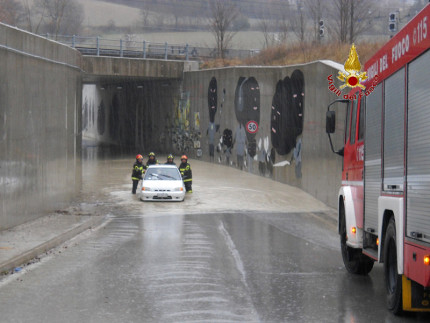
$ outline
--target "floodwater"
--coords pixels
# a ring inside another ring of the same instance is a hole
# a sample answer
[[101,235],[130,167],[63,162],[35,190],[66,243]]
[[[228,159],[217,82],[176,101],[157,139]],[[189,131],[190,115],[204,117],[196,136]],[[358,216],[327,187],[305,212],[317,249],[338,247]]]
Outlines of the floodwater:
[[[86,158],[83,162],[83,199],[94,202],[100,200],[104,203],[114,202],[116,206],[127,207],[127,213],[136,213],[141,214],[144,209],[146,215],[152,212],[161,213],[168,213],[173,211],[177,213],[205,213],[237,211],[244,212],[334,212],[328,206],[302,191],[275,181],[222,165],[208,163],[196,160],[189,160],[193,174],[193,193],[188,195],[184,203],[129,203],[138,200],[138,196],[131,196],[131,171],[134,161],[134,156],[116,158],[97,150],[86,152]],[[156,156],[160,163],[165,163],[166,156]],[[180,161],[176,157],[175,162],[179,165]]]
[[81,235],[58,248],[40,261],[17,274],[12,275],[0,282],[0,322],[293,322],[426,322],[430,317],[422,314],[409,314],[401,318],[395,317],[386,310],[382,266],[376,265],[369,276],[354,276],[347,273],[342,264],[335,224],[322,214],[333,211],[306,193],[291,187],[228,167],[190,160],[193,172],[193,194],[187,194],[185,202],[142,202],[132,194],[130,177],[133,158],[96,157],[85,160],[83,169],[84,183],[79,207],[89,212],[107,214],[109,219],[101,228]]

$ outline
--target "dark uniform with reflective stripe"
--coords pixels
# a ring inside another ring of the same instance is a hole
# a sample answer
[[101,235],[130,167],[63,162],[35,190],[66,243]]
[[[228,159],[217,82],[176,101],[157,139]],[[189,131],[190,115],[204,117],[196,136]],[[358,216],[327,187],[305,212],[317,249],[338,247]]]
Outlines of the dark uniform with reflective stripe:
[[157,159],[156,158],[154,153],[152,151],[150,154],[149,152],[148,158],[148,162],[147,160],[146,166],[154,165],[159,164]]
[[176,167],[176,163],[172,160],[174,159],[173,155],[168,155],[167,160],[165,164],[170,165],[175,165]]
[[187,162],[182,162],[179,167],[185,187],[187,192],[190,193],[192,192],[192,172],[190,164]]
[[136,194],[136,190],[138,185],[139,180],[143,179],[143,176],[145,172],[146,168],[146,166],[142,163],[138,163],[140,162],[136,161],[133,166],[133,169],[131,177],[132,177],[133,184],[132,193],[135,194]]

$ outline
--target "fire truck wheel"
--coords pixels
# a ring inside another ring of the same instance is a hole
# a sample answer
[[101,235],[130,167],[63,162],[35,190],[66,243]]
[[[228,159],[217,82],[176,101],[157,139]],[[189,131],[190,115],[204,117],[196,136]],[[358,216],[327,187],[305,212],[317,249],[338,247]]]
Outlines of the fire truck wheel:
[[340,208],[340,240],[342,257],[345,267],[347,271],[353,274],[366,275],[373,269],[374,261],[368,257],[362,254],[361,249],[357,249],[349,247],[346,243],[347,237],[345,218],[344,208],[343,205]]
[[389,310],[395,314],[400,314],[402,311],[402,277],[398,274],[397,267],[396,233],[395,222],[393,218],[389,222],[386,232],[384,244],[384,264],[385,280],[387,292],[387,305]]

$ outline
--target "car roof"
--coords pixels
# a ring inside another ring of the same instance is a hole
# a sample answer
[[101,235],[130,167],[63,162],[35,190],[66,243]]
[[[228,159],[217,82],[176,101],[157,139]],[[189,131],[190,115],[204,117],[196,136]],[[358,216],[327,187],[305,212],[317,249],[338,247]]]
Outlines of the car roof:
[[174,168],[178,169],[178,167],[174,165],[164,164],[159,164],[155,165],[150,165],[149,164],[148,169],[151,168]]

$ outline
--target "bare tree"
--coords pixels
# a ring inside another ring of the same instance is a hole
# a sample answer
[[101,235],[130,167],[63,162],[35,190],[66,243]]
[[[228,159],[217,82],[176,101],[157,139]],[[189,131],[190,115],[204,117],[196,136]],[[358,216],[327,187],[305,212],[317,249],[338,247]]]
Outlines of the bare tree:
[[149,8],[145,3],[144,6],[140,9],[140,13],[141,21],[143,28],[148,27],[150,23],[149,16],[150,13]]
[[18,24],[21,20],[21,16],[22,8],[20,3],[14,0],[0,0],[0,22],[11,25],[18,25]]
[[291,9],[287,2],[287,4],[281,6],[277,6],[273,7],[269,6],[262,7],[260,15],[260,19],[258,25],[258,29],[263,33],[264,41],[264,45],[266,48],[279,45],[287,42],[289,32],[292,28],[291,19]]
[[161,29],[164,27],[166,18],[166,15],[162,13],[155,13],[153,17],[153,25]]
[[273,32],[274,28],[272,21],[268,19],[261,19],[259,22],[258,26],[259,30],[263,33],[264,41],[264,47],[267,48],[274,46],[275,42],[275,37]]
[[[348,14],[349,8],[350,0],[333,0],[334,8],[334,17],[338,17],[337,18],[337,21],[336,26],[334,29],[338,37],[338,40],[343,43],[347,41],[347,34],[348,30],[347,29],[348,25],[349,13]],[[336,22],[336,18],[334,19]]]
[[[60,33],[70,34],[78,33],[80,28],[81,28],[84,17],[84,13],[82,5],[75,0],[34,0],[31,8],[27,0],[25,4],[27,25],[28,25],[32,32],[39,32],[43,27],[44,31],[53,34],[56,40]],[[37,26],[34,26],[34,21],[38,21]]]
[[309,14],[312,20],[313,36],[314,41],[318,41],[321,39],[319,29],[320,27],[319,22],[325,18],[327,18],[328,17],[324,17],[324,11],[323,0],[305,0],[305,4],[309,11]]
[[334,31],[337,36],[339,41],[344,43],[348,41],[352,43],[355,41],[358,36],[371,27],[370,21],[371,17],[369,14],[373,7],[373,2],[370,0],[332,0],[333,6],[332,11],[332,15],[334,23]]
[[217,56],[224,59],[225,52],[228,48],[236,32],[231,31],[231,29],[233,22],[239,14],[239,11],[235,5],[231,2],[227,0],[215,0],[210,2],[210,7],[211,15],[209,18],[209,27],[215,38],[217,49]]
[[296,13],[291,17],[290,21],[292,29],[292,30],[302,45],[305,41],[306,31],[307,20],[305,16],[305,12],[302,1],[300,0],[296,0]]
[[49,32],[54,34],[56,39],[57,38],[61,24],[62,18],[63,20],[64,11],[67,5],[67,0],[35,0],[34,3],[35,7],[37,8],[44,20],[44,21],[48,28]]
[[23,3],[26,28],[26,30],[38,34],[41,26],[43,24],[44,16],[44,11],[40,12],[33,3],[33,1],[31,0],[24,0]]
[[286,43],[288,38],[288,34],[291,28],[290,15],[290,10],[289,6],[286,6],[281,9],[280,8],[278,15],[281,17],[276,21],[277,31],[278,37],[277,38],[279,43]]
[[61,26],[59,26],[58,32],[68,35],[79,34],[81,31],[82,25],[85,17],[84,10],[83,6],[79,2],[75,0],[68,0],[68,4],[63,15],[63,20],[62,18]]
[[175,23],[175,28],[179,27],[180,18],[182,18],[182,19],[189,14],[190,8],[190,4],[183,0],[168,0],[169,4],[172,6],[171,13],[174,19]]

